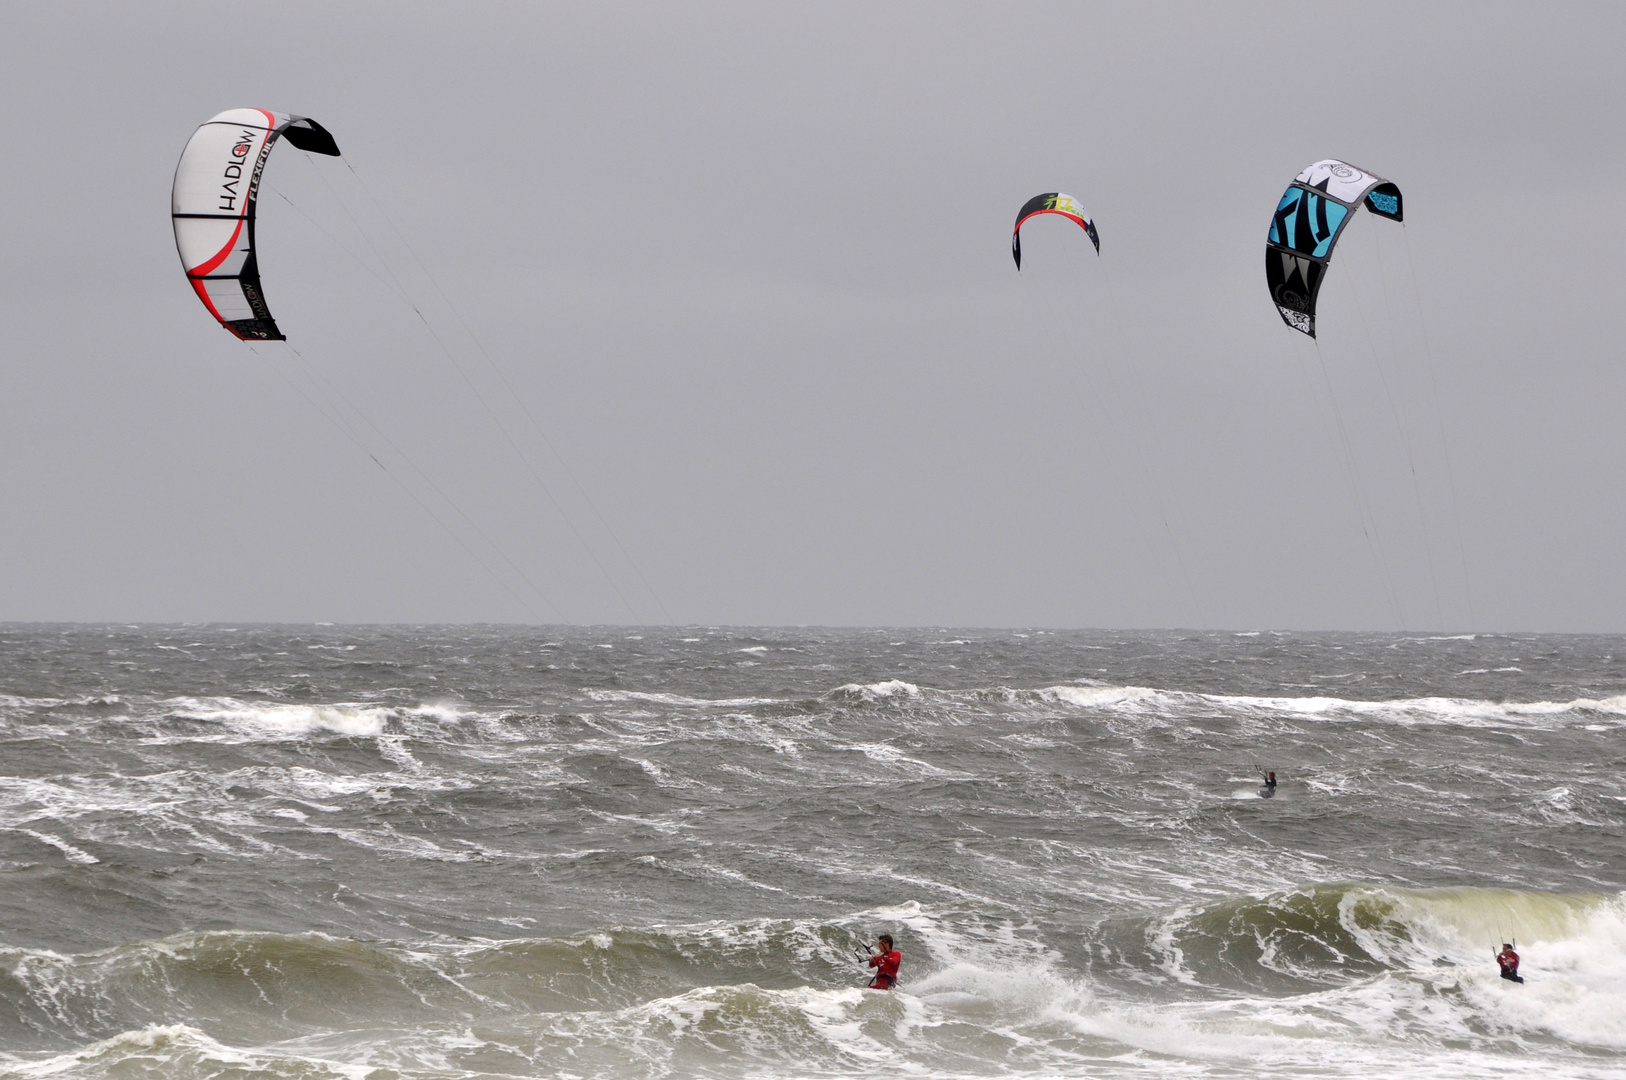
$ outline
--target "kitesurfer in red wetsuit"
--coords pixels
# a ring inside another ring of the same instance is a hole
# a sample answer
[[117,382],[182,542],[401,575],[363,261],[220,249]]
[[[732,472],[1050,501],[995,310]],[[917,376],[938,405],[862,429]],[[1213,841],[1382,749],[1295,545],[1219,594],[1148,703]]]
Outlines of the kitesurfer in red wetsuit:
[[878,937],[876,946],[877,952],[868,959],[869,966],[878,969],[875,977],[867,986],[872,989],[889,990],[895,986],[901,961],[901,953],[895,949],[892,936],[883,934]]
[[1497,954],[1495,958],[1500,968],[1501,978],[1523,984],[1523,979],[1518,973],[1520,957],[1510,944],[1504,943],[1501,953]]

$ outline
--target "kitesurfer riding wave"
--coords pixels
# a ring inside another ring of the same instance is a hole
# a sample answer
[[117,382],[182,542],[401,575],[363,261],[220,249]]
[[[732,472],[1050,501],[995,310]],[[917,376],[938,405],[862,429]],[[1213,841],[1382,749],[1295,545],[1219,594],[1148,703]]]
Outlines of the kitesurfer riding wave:
[[887,934],[881,934],[873,948],[878,951],[868,957],[867,962],[870,967],[878,969],[875,975],[867,988],[882,990],[890,990],[896,985],[901,958],[901,953],[895,949],[892,937]]
[[1510,943],[1504,943],[1501,952],[1494,956],[1500,968],[1500,978],[1522,984],[1524,980],[1518,973],[1520,958],[1518,954]]

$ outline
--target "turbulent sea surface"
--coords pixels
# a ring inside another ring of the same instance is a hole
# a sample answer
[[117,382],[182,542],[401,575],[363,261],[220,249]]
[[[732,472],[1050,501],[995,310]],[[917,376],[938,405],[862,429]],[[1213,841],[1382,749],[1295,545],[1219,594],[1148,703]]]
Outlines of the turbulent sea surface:
[[[240,1078],[1043,1076],[1622,1077],[1626,1055],[1626,638],[1046,632],[0,625],[0,1077]],[[892,932],[905,958],[898,992],[866,992],[855,946]],[[1490,952],[1516,934],[1527,983],[1500,981]],[[1281,777],[1274,799],[1257,796],[1262,768]]]

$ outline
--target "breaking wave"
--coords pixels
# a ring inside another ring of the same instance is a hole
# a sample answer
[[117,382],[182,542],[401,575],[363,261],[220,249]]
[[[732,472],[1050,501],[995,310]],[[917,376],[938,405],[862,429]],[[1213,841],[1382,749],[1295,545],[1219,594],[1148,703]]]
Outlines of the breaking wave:
[[[351,1076],[388,1046],[393,1071],[428,1076],[439,1070],[568,1072],[582,1076],[747,1075],[754,1069],[854,1076],[879,1067],[939,1076],[998,1071],[1081,1075],[1140,1054],[1197,1069],[1256,1058],[1329,1062],[1356,1050],[1368,1060],[1422,1066],[1492,1054],[1510,1040],[1610,1053],[1626,1051],[1626,903],[1622,897],[1479,889],[1413,890],[1349,884],[1312,886],[1105,921],[1070,942],[1046,940],[1012,913],[973,905],[878,908],[835,920],[759,920],[648,927],[606,927],[569,937],[418,944],[369,943],[321,934],[193,933],[73,957],[43,950],[0,949],[0,1038],[12,1053],[6,1076],[116,1075],[123,1069],[161,1067],[169,1076],[217,1075],[229,1067]],[[893,996],[863,992],[858,947],[879,926],[894,932],[905,953],[905,981]],[[1486,949],[1516,929],[1528,982],[1514,988],[1497,978]],[[70,1054],[49,1050],[67,1039],[82,1045]],[[177,1011],[194,1018],[188,1027],[166,1023]]]

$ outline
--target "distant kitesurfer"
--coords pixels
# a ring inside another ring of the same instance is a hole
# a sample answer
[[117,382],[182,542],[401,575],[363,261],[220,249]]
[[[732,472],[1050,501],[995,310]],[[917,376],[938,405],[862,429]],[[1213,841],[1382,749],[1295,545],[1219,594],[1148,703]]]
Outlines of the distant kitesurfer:
[[868,958],[868,966],[878,969],[874,978],[868,985],[868,989],[889,990],[895,986],[901,961],[901,953],[895,949],[892,937],[886,933],[878,937],[875,948],[876,952]]
[[1272,771],[1266,771],[1264,783],[1267,790],[1273,793],[1277,786],[1276,774]]
[[1501,952],[1494,957],[1500,968],[1500,978],[1522,984],[1524,980],[1518,973],[1520,959],[1518,954],[1510,943],[1504,943]]

